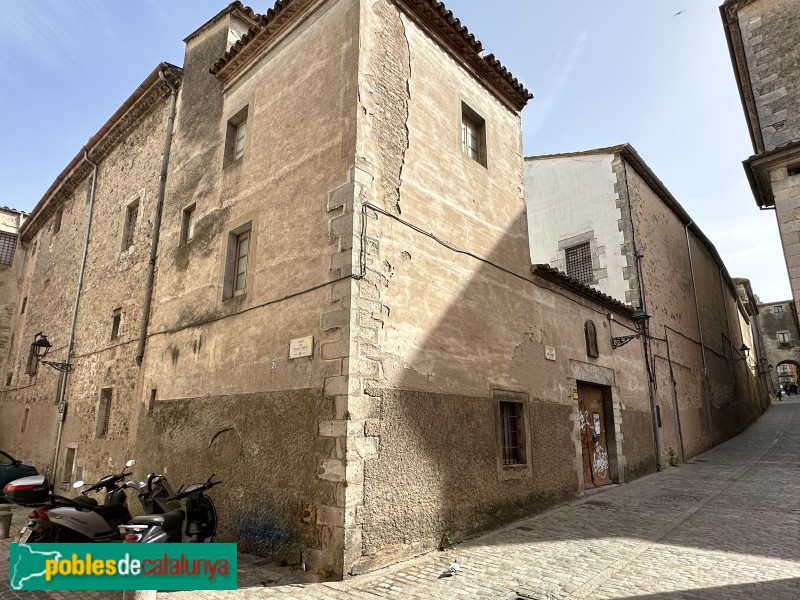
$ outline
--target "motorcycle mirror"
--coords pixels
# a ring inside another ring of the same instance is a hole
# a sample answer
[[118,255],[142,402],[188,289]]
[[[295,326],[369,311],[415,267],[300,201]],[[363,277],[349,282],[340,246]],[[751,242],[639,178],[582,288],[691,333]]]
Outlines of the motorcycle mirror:
[[84,486],[85,484],[86,483],[82,480],[78,480],[73,483],[72,486],[74,489],[78,489]]
[[125,463],[126,467],[131,467],[135,465],[136,463],[137,462],[133,459],[130,459]]

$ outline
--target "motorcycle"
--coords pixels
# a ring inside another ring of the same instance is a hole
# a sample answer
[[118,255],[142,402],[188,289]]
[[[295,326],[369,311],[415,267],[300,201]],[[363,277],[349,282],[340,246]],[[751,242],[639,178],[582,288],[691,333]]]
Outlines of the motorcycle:
[[223,481],[212,481],[214,474],[204,483],[192,484],[181,489],[169,500],[174,501],[185,500],[185,510],[178,509],[160,514],[152,514],[134,517],[129,524],[121,524],[118,529],[124,537],[124,542],[133,543],[176,543],[184,541],[181,531],[185,518],[186,522],[185,534],[187,543],[200,543],[211,542],[216,534],[217,524],[217,515],[213,500],[204,493]]
[[[119,542],[123,540],[118,529],[119,525],[131,521],[131,516],[127,504],[126,488],[132,488],[138,491],[140,501],[145,511],[164,512],[169,509],[167,499],[171,494],[171,490],[163,477],[154,488],[152,484],[157,476],[151,475],[147,483],[130,481],[123,486],[118,484],[132,473],[124,471],[105,476],[73,498],[55,495],[43,475],[15,480],[6,486],[4,491],[12,503],[35,508],[28,516],[29,521],[20,532],[17,541],[30,543],[41,542]],[[106,494],[102,505],[88,494],[105,489]],[[84,481],[77,481],[71,486],[77,490],[86,486]],[[127,469],[135,465],[135,460],[126,461]]]

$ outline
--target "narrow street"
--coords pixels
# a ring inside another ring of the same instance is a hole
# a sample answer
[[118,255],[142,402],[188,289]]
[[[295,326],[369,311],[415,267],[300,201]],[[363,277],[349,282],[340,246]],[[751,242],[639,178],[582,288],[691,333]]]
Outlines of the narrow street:
[[[434,552],[376,572],[342,582],[303,583],[303,573],[291,569],[257,566],[258,560],[245,557],[240,572],[240,590],[233,592],[183,592],[161,593],[158,600],[296,598],[324,599],[413,598],[579,599],[634,598],[658,599],[743,598],[795,599],[800,597],[800,400],[773,404],[760,420],[740,436],[683,465],[581,499],[573,503],[462,544],[447,553]],[[121,593],[24,593],[8,591],[8,541],[0,543],[0,599],[49,598],[119,598]],[[441,571],[457,557],[462,570],[453,577],[439,578]],[[15,529],[25,514],[15,513]]]

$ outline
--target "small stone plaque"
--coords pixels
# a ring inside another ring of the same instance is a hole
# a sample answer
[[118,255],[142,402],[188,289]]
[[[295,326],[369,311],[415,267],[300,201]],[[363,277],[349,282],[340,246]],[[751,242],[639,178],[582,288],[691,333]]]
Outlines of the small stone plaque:
[[308,337],[297,338],[290,341],[289,358],[292,359],[303,357],[309,357],[313,355],[313,336],[306,336]]
[[547,360],[554,361],[556,360],[556,351],[554,347],[550,346],[545,346],[545,357]]

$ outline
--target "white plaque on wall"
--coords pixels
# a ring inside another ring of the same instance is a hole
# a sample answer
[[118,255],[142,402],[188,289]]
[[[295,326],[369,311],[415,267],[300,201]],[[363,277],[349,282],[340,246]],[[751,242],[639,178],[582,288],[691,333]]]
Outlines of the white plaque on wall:
[[545,358],[548,360],[555,361],[556,359],[556,351],[554,347],[550,346],[545,346]]
[[297,338],[290,341],[289,358],[292,359],[303,357],[309,357],[313,355],[313,336],[306,336],[308,337]]

